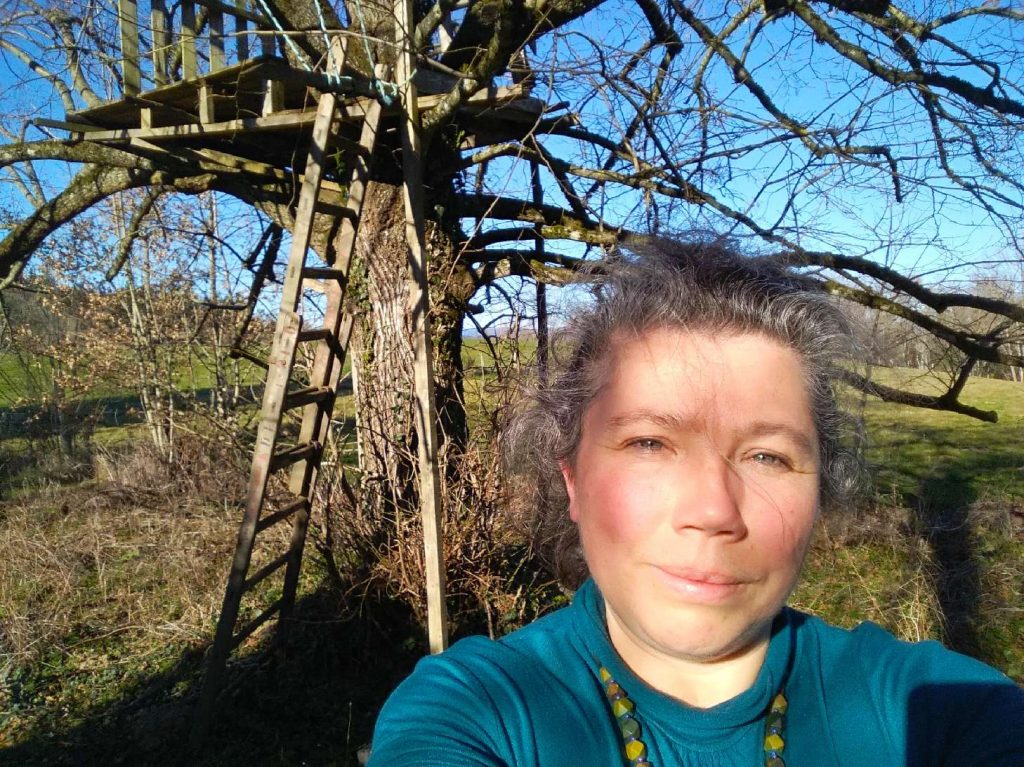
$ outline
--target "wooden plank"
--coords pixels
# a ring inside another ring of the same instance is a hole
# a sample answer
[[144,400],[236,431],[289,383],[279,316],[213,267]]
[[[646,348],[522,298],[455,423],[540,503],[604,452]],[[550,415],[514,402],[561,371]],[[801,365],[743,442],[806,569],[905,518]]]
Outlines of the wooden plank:
[[298,511],[307,508],[309,501],[305,498],[299,498],[277,511],[262,517],[257,525],[256,532],[258,533],[272,526],[278,522],[286,519]]
[[182,77],[185,81],[193,80],[198,75],[196,44],[198,33],[194,4],[192,0],[181,0],[181,18],[182,22],[181,39],[182,50],[181,55]]
[[325,165],[328,159],[326,154],[338,98],[333,93],[324,93],[319,100],[303,180],[301,185],[293,229],[288,264],[282,290],[282,307],[295,312],[301,296],[302,271],[305,265],[306,255],[312,235],[316,204]]
[[236,635],[231,638],[229,650],[233,650],[243,642],[276,613],[280,610],[283,601],[279,599],[267,608],[248,624]]
[[273,56],[277,54],[276,47],[277,36],[269,33],[273,32],[273,26],[269,23],[263,23],[258,25],[259,30],[264,33],[259,35],[261,53],[265,56]]
[[[273,59],[268,61],[254,60],[187,83],[176,83],[146,94],[147,100],[194,109],[196,89],[203,84],[227,86],[232,93],[242,89],[251,89],[252,93],[262,93],[263,82],[268,79],[279,80],[290,89],[302,89],[303,94],[308,86],[322,84],[322,77],[290,69],[286,63]],[[474,114],[484,111],[489,119],[536,120],[537,113],[543,109],[543,103],[535,99],[520,99],[529,103],[529,110],[520,109],[513,89],[493,89],[470,96],[460,109],[461,113]],[[121,101],[92,109],[67,113],[68,121],[81,121],[101,126],[122,123],[124,127],[110,128],[114,130],[131,130],[136,120],[135,112]],[[376,99],[367,97],[349,98],[339,109],[339,120],[362,119]],[[290,109],[282,112],[282,127],[292,127],[287,115],[304,114],[297,124],[311,124],[315,118],[313,109]],[[259,127],[259,123],[242,122],[258,118],[253,115],[223,123],[219,130],[229,132]],[[442,95],[419,96],[420,112],[438,105]],[[165,129],[166,135],[174,135],[172,125]],[[207,134],[211,126],[198,130]]]
[[73,132],[91,133],[100,130],[96,126],[82,123],[57,120],[46,118],[35,118],[30,121],[35,125],[42,127],[53,128]]
[[272,22],[261,12],[252,10],[245,7],[245,0],[236,0],[236,4],[231,4],[217,0],[194,0],[200,5],[211,11],[218,11],[225,15],[246,20],[261,28],[272,29]]
[[302,461],[305,461],[316,456],[321,451],[321,446],[315,442],[303,443],[274,454],[270,463],[270,471],[274,471],[291,466]]
[[284,408],[288,410],[316,403],[324,403],[332,394],[332,390],[326,386],[317,386],[315,385],[296,390],[289,393],[286,398],[284,404]]
[[198,115],[201,126],[216,123],[215,97],[212,89],[205,84],[199,87],[197,97]]
[[226,64],[224,30],[224,12],[222,8],[208,8],[209,54],[210,73],[216,72],[224,68]]
[[167,62],[167,57],[169,46],[168,21],[165,4],[165,0],[151,0],[151,8],[150,21],[152,29],[152,50],[151,55],[153,66],[153,79],[156,86],[162,86],[169,82]]
[[285,553],[261,568],[246,580],[243,587],[243,591],[247,592],[260,582],[288,563],[289,554]]
[[284,103],[285,89],[283,85],[280,81],[273,79],[265,79],[263,85],[263,97],[261,109],[261,115],[265,117],[284,110]]
[[239,62],[246,60],[249,56],[248,23],[248,19],[244,16],[240,14],[246,11],[246,0],[236,0],[234,17],[235,21],[236,47],[236,55]]
[[[342,218],[335,240],[333,258],[331,262],[333,267],[347,274],[354,249],[358,223],[370,175],[370,168],[374,149],[379,136],[383,108],[379,101],[374,100],[370,104],[364,120],[359,143],[360,150],[348,154],[352,168],[352,175],[349,187],[349,198],[346,206],[356,215]],[[378,75],[383,76],[383,68]]]
[[137,0],[118,0],[118,14],[120,25],[120,36],[122,63],[122,90],[125,95],[137,95],[141,89],[141,75],[139,65],[139,40]]
[[431,653],[442,652],[448,646],[448,624],[445,601],[445,581],[442,528],[442,506],[437,452],[436,411],[433,382],[431,338],[426,253],[423,225],[422,177],[422,154],[420,142],[419,101],[411,75],[416,66],[411,40],[414,28],[412,0],[395,0],[397,58],[395,80],[401,84],[400,93],[404,118],[401,122],[407,250],[411,278],[415,400],[421,517],[423,529],[429,640]]

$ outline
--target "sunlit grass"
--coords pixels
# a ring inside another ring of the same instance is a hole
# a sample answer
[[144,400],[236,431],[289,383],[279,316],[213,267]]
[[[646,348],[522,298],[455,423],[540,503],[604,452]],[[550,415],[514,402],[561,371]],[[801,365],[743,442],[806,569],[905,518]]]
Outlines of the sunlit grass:
[[[1000,420],[993,424],[958,414],[883,403],[873,398],[866,398],[865,412],[869,441],[867,453],[877,493],[906,502],[925,495],[945,494],[961,503],[999,499],[1022,501],[1024,494],[1024,386],[1005,380],[971,378],[961,396],[962,401],[980,409],[996,411]],[[937,393],[937,382],[933,376],[904,369],[876,369],[874,373],[879,382],[892,386],[902,386],[924,393]]]

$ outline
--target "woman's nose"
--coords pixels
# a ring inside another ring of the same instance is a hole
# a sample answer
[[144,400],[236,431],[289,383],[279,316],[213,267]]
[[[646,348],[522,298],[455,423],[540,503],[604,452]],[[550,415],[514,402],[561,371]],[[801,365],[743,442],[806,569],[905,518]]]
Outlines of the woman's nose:
[[702,531],[709,535],[725,534],[741,538],[746,532],[741,505],[744,490],[742,480],[729,460],[716,453],[709,453],[698,462],[684,466],[679,481],[679,492],[673,512],[674,527],[678,530],[693,529]]

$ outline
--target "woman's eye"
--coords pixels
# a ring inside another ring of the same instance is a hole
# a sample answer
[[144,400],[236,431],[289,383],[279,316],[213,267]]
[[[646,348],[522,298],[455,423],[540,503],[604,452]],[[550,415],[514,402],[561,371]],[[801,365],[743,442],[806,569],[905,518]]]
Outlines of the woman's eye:
[[753,454],[751,457],[754,462],[761,465],[773,468],[787,468],[791,465],[788,460],[781,456],[771,453],[761,451]]
[[630,441],[628,446],[637,448],[645,452],[656,452],[662,449],[664,446],[662,442],[653,438],[639,438]]

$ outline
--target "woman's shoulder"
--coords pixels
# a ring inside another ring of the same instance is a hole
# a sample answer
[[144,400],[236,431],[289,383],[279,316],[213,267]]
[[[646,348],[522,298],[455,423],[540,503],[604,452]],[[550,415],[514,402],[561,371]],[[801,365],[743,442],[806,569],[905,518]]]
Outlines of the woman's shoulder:
[[573,629],[573,621],[570,608],[561,608],[515,631],[495,639],[480,635],[469,636],[456,642],[443,653],[423,659],[416,668],[435,666],[484,673],[497,669],[517,675],[539,671],[548,666],[560,664],[559,656],[574,645],[570,639]]
[[976,659],[949,649],[935,640],[907,641],[898,638],[885,628],[871,621],[865,621],[850,629],[834,626],[817,617],[794,610],[789,610],[790,619],[806,642],[809,634],[829,667],[846,674],[851,668],[863,667],[867,672],[903,676],[911,683],[932,682],[939,683],[988,682],[1015,686],[1012,681],[998,670]]
[[[576,652],[571,637],[571,619],[566,610],[560,610],[498,640],[476,635],[457,641],[443,653],[422,659],[408,678],[399,685],[387,701],[378,718],[374,736],[373,763],[402,764],[486,765],[517,763],[532,730],[541,722],[573,710],[569,696],[587,670]],[[561,705],[552,707],[551,699],[561,695]]]
[[1024,691],[1000,671],[976,659],[951,650],[935,641],[906,642],[874,623],[865,622],[849,630],[832,626],[813,616],[791,611],[790,619],[797,630],[798,646],[803,665],[816,664],[812,675],[819,680],[818,696],[835,728],[833,734],[841,740],[846,732],[853,742],[862,743],[867,736],[865,723],[875,720],[889,747],[913,756],[911,764],[963,763],[1001,765],[1024,764]]

